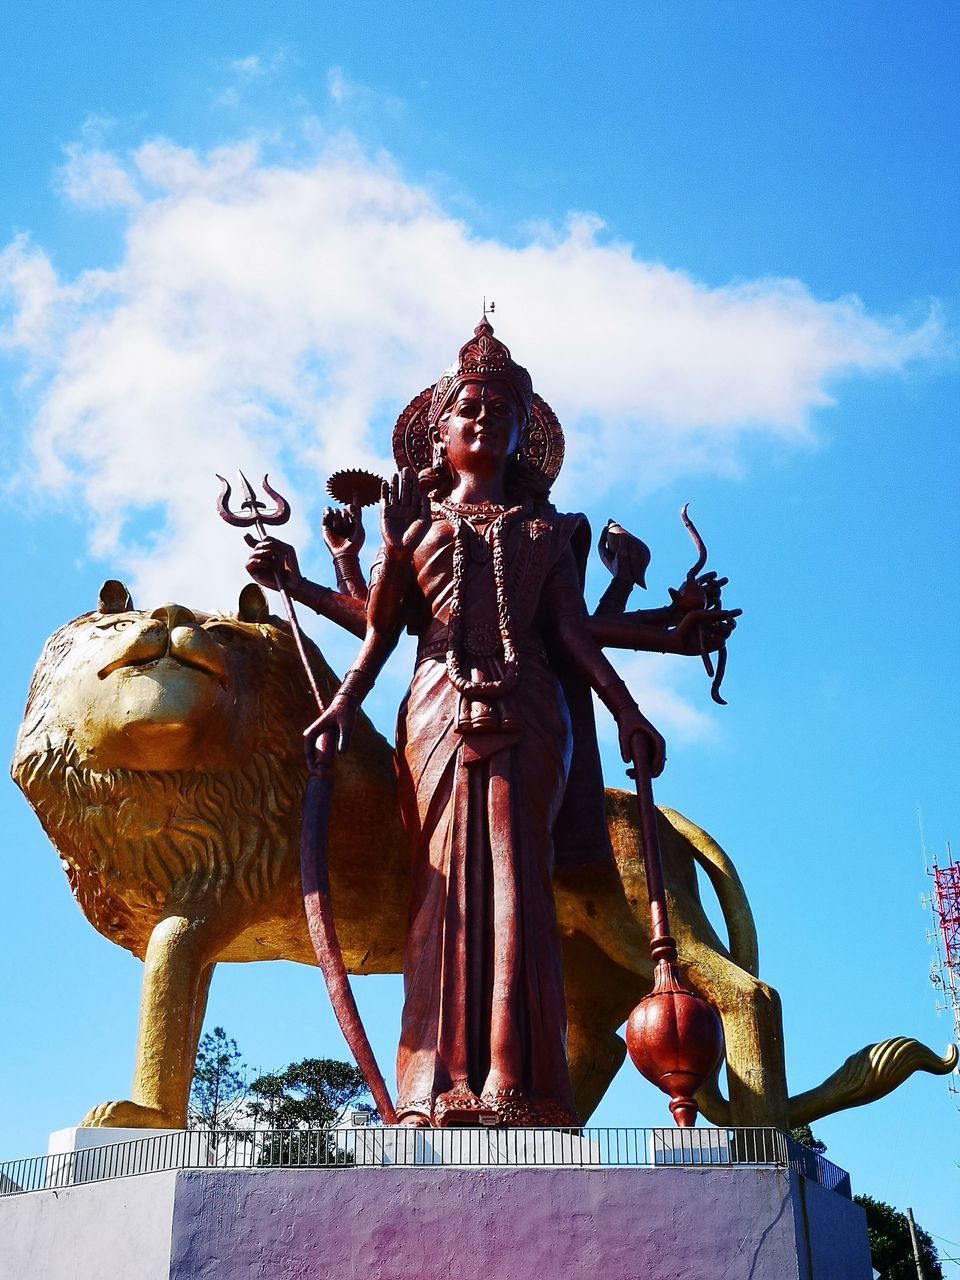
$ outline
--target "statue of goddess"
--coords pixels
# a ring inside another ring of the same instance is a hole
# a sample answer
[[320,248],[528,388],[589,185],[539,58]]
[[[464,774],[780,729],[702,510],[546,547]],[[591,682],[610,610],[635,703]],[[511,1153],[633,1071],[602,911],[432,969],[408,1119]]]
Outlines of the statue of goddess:
[[[404,1002],[397,1065],[397,1119],[408,1124],[574,1125],[578,1123],[566,1062],[564,988],[552,888],[555,858],[567,864],[610,859],[590,689],[615,717],[623,759],[633,759],[639,736],[657,777],[664,765],[664,743],[601,650],[601,644],[689,653],[720,645],[735,623],[731,613],[685,609],[678,597],[667,609],[589,618],[583,595],[583,573],[590,534],[584,516],[557,513],[548,496],[564,455],[560,425],[484,316],[452,367],[400,415],[393,439],[399,474],[383,485],[380,522],[383,544],[370,575],[362,650],[327,709],[308,732],[314,741],[331,733],[345,751],[360,707],[405,626],[419,638],[415,671],[398,715],[396,757],[402,813],[413,857],[413,887],[404,968]],[[335,616],[325,594],[301,578],[292,549],[268,538],[249,561],[252,575],[272,586],[277,579],[320,611]]]

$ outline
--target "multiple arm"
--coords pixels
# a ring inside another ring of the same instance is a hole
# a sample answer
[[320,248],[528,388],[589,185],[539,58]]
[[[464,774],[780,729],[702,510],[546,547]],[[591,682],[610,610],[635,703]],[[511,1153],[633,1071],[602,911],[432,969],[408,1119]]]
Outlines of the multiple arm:
[[285,589],[292,598],[358,636],[364,636],[366,622],[365,602],[342,592],[333,590],[311,581],[301,574],[295,548],[279,540],[269,537],[256,544],[247,564],[247,570],[256,582],[270,589]]
[[722,647],[734,627],[741,610],[721,610],[720,605],[721,588],[729,581],[713,572],[697,575],[707,555],[700,542],[702,557],[678,590],[670,589],[670,603],[665,607],[624,612],[634,585],[645,587],[645,574],[650,561],[647,545],[611,519],[602,530],[598,543],[599,556],[611,575],[611,580],[588,624],[593,640],[602,647],[621,648],[688,655],[708,653]]
[[365,634],[367,587],[359,561],[359,553],[365,538],[359,506],[354,505],[342,511],[329,508],[324,512],[322,526],[324,540],[333,558],[337,582],[336,591],[313,582],[301,575],[295,548],[276,539],[268,538],[257,544],[246,568],[256,581],[269,588],[285,588],[293,599],[360,637]]
[[339,689],[322,715],[306,731],[304,737],[311,744],[328,735],[335,735],[339,751],[346,750],[360,707],[397,642],[403,624],[405,599],[413,577],[413,554],[430,525],[429,499],[420,494],[416,476],[409,468],[395,478],[391,485],[384,482],[381,509],[382,552],[373,569],[365,609],[366,622],[363,643],[354,665],[347,673]]
[[587,615],[573,553],[568,547],[545,581],[540,603],[539,625],[548,643],[573,665],[593,689],[617,722],[621,754],[625,761],[632,760],[638,747],[634,740],[641,736],[649,753],[651,776],[659,776],[665,760],[665,745],[662,737],[642,714],[624,682],[604,654],[591,632],[592,620]]
[[327,508],[324,512],[322,523],[323,537],[334,563],[338,592],[365,604],[367,597],[367,586],[359,561],[359,552],[365,540],[360,505],[354,504],[345,509]]
[[[726,580],[711,574],[689,579],[678,591],[671,591],[671,604],[657,609],[623,612],[634,583],[643,581],[645,547],[618,526],[608,527],[601,542],[601,555],[614,577],[594,615],[587,615],[572,552],[569,548],[547,581],[541,601],[542,626],[560,652],[576,667],[617,721],[622,758],[630,761],[636,750],[635,738],[642,737],[649,752],[653,777],[663,770],[664,740],[640,711],[621,678],[601,650],[607,647],[700,656],[723,647],[741,611],[719,609],[719,593]],[[335,735],[340,749],[345,751],[360,706],[398,640],[403,623],[405,599],[413,577],[412,556],[430,524],[429,501],[420,495],[416,477],[410,470],[384,485],[381,512],[382,552],[374,566],[368,590],[357,557],[364,537],[358,509],[324,513],[324,537],[334,559],[339,589],[335,591],[306,580],[300,572],[294,548],[270,537],[257,544],[247,566],[255,580],[268,587],[283,587],[298,601],[364,639],[358,657],[323,715],[306,731],[305,738],[314,743],[324,735]]]
[[636,749],[635,737],[642,734],[651,757],[651,776],[657,776],[664,765],[664,740],[642,715],[625,685],[601,650],[608,647],[701,656],[723,648],[741,610],[721,610],[719,593],[727,580],[710,573],[697,577],[691,573],[679,589],[670,591],[670,604],[660,609],[622,612],[634,584],[643,585],[649,553],[644,545],[620,526],[609,522],[600,539],[600,555],[614,579],[593,616],[587,615],[572,552],[569,548],[547,581],[541,603],[543,626],[561,652],[576,666],[617,720],[622,758],[629,761]]
[[626,761],[632,760],[637,749],[635,740],[639,735],[645,742],[650,759],[651,777],[659,776],[665,764],[665,744],[663,738],[641,712],[626,685],[591,636],[586,615],[569,614],[558,620],[554,635],[559,648],[579,670],[616,721],[622,758]]
[[594,615],[585,619],[586,627],[595,643],[602,648],[622,648],[690,656],[713,651],[721,647],[735,626],[740,610],[693,610],[677,618],[670,608],[658,610],[641,611],[619,614]]

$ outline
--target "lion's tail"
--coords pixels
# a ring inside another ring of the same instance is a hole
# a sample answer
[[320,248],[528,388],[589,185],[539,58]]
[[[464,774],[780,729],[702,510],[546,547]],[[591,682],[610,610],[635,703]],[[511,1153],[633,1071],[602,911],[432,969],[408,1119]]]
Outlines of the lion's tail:
[[[892,1092],[919,1070],[943,1076],[955,1069],[960,1058],[960,1051],[951,1043],[942,1057],[921,1042],[909,1037],[895,1037],[866,1046],[848,1057],[841,1067],[815,1088],[788,1099],[789,1127],[808,1124],[834,1113],[873,1102]],[[718,1079],[715,1075],[696,1095],[705,1116],[714,1124],[722,1126],[730,1124],[730,1104],[720,1091]]]
[[736,965],[754,977],[759,976],[758,940],[755,922],[742,882],[731,859],[709,834],[678,812],[668,808],[662,808],[661,812],[679,834],[689,842],[696,862],[703,868],[718,899],[728,934],[730,957]]
[[956,1046],[951,1043],[942,1057],[922,1043],[910,1037],[894,1037],[865,1047],[848,1057],[841,1067],[818,1086],[789,1099],[790,1127],[809,1123],[836,1112],[869,1103],[887,1095],[908,1079],[916,1070],[944,1076],[956,1068],[960,1055]]

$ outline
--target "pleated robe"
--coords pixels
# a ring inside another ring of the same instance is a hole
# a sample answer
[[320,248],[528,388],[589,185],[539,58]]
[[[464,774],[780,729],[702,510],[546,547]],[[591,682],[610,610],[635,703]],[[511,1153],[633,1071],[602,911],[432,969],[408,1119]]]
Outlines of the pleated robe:
[[[399,1116],[436,1123],[469,1122],[478,1105],[495,1113],[500,1124],[577,1124],[565,1052],[566,1021],[562,966],[552,891],[553,830],[564,796],[573,747],[570,716],[561,682],[548,657],[551,631],[562,612],[584,612],[583,595],[570,540],[582,521],[541,504],[526,509],[504,532],[507,595],[519,656],[519,685],[501,699],[484,702],[462,698],[448,677],[445,659],[452,585],[454,528],[437,505],[432,528],[415,556],[416,584],[410,606],[422,622],[416,670],[398,717],[397,763],[402,811],[412,850],[413,880],[409,932],[404,961],[404,1004],[397,1062]],[[463,595],[463,666],[474,678],[493,679],[503,672],[489,526],[477,521],[471,528]]]

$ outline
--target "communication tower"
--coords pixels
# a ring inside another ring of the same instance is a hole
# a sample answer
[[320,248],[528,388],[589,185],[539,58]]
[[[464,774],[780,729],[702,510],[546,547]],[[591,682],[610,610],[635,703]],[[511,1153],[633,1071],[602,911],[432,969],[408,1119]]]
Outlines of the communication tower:
[[[922,899],[931,911],[935,928],[927,932],[928,940],[934,944],[935,956],[931,970],[931,981],[937,993],[937,1012],[952,1014],[956,1039],[960,1042],[960,863],[947,845],[947,865],[939,865],[935,856],[927,866],[927,872],[933,882],[932,892]],[[960,1106],[960,1077],[955,1070],[949,1077],[948,1086],[957,1097]]]

